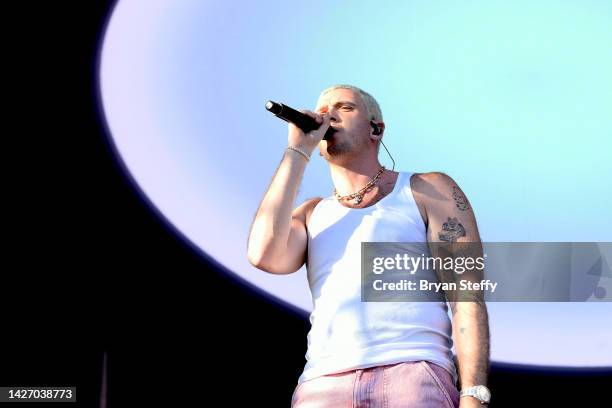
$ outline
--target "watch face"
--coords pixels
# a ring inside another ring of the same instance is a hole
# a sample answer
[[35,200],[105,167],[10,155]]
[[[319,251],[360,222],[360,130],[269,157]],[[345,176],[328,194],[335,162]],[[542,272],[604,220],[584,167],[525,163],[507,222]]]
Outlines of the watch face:
[[482,386],[480,387],[478,387],[476,395],[480,399],[487,402],[490,400],[490,396],[491,396],[490,392],[486,387]]

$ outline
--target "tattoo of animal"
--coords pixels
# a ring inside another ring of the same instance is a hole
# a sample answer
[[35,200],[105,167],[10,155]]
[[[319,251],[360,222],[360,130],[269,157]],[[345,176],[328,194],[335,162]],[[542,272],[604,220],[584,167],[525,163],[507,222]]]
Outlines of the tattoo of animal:
[[444,222],[442,226],[442,230],[439,234],[439,240],[447,242],[456,242],[458,238],[462,237],[466,235],[465,229],[462,224],[458,222],[457,218],[453,217],[454,218],[448,217],[447,222]]

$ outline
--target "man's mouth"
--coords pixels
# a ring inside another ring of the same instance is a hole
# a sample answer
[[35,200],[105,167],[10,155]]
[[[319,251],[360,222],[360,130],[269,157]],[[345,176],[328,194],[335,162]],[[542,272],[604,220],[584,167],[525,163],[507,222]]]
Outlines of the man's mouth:
[[327,130],[323,138],[324,140],[328,140],[328,141],[332,139],[334,134],[340,130],[331,126],[327,129]]
[[331,135],[332,135],[341,131],[343,129],[340,127],[336,127],[330,126],[329,131]]

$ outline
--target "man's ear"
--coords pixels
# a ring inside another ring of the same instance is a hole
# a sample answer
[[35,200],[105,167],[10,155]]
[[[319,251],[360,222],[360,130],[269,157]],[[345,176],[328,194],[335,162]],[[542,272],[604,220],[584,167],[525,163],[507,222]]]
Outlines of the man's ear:
[[382,135],[384,131],[385,126],[384,122],[375,122],[371,119],[370,123],[372,127],[372,138],[374,139],[378,139],[382,138]]
[[383,132],[384,134],[385,126],[384,122],[380,121],[382,122],[378,122],[379,130],[380,128],[380,133],[379,138],[382,138]]

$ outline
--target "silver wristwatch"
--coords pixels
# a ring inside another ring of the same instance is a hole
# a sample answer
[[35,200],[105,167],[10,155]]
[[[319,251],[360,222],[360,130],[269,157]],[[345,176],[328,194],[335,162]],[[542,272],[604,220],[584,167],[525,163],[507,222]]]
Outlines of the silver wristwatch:
[[460,398],[466,396],[471,396],[475,398],[482,404],[489,404],[491,396],[490,390],[486,386],[482,385],[476,385],[460,391]]

